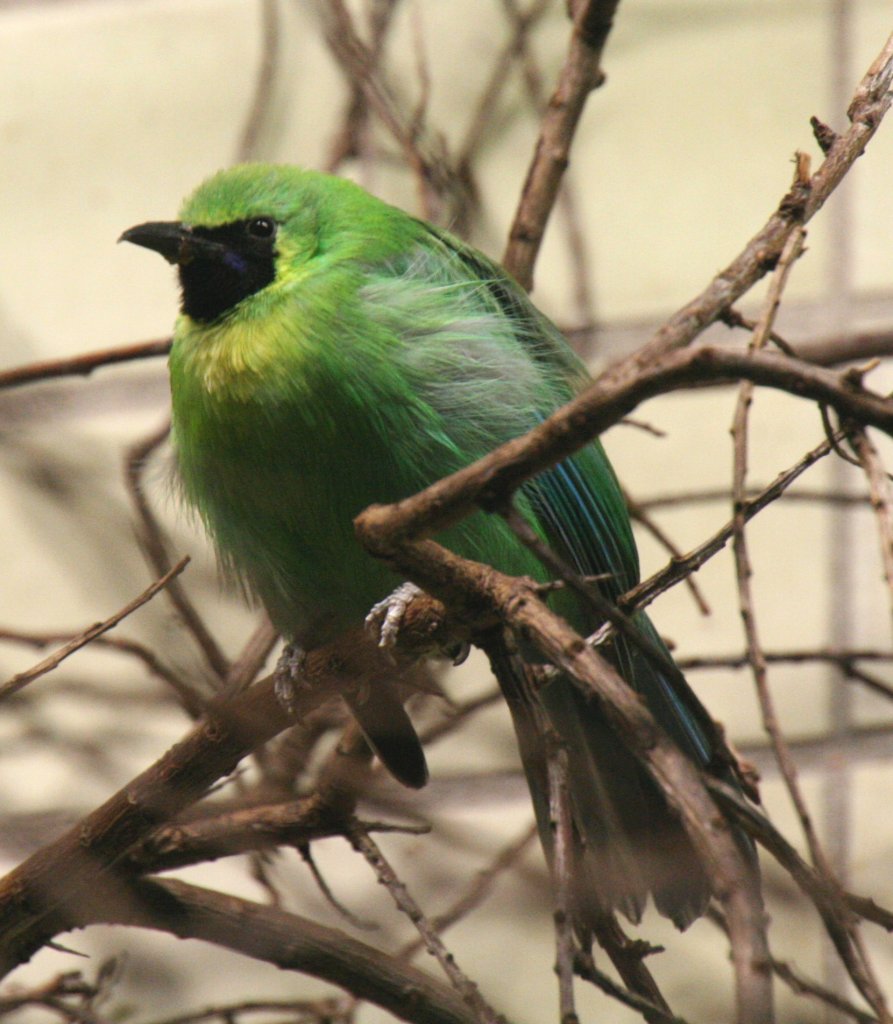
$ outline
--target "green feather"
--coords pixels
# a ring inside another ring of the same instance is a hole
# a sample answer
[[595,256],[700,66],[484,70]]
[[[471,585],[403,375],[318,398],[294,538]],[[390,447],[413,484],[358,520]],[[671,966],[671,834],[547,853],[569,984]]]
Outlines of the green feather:
[[[144,225],[124,235],[180,263],[185,311],[177,321],[170,364],[177,462],[184,495],[204,521],[227,570],[264,604],[281,633],[308,648],[359,626],[372,606],[400,582],[363,551],[353,534],[352,519],[370,503],[395,501],[472,462],[501,443],[526,432],[579,391],[589,378],[558,332],[511,279],[488,258],[443,232],[373,198],[347,181],[289,166],[247,165],[218,173],[183,203],[180,225]],[[576,827],[582,841],[578,874],[581,904],[621,908],[636,918],[650,888],[660,909],[683,927],[702,910],[709,890],[686,837],[653,784],[590,703],[568,680],[559,678],[542,698],[547,714],[569,748]],[[638,580],[638,558],[620,487],[598,442],[526,485],[516,498],[522,513],[580,574],[607,574],[599,588],[612,601]],[[621,637],[607,653],[685,752],[706,766],[718,744],[711,721],[677,672],[662,667]],[[545,845],[550,848],[544,754],[536,720],[542,713],[518,658],[507,649],[494,663],[515,721]],[[457,552],[513,574],[544,578],[543,568],[496,516],[478,512],[437,538]],[[580,631],[589,632],[600,623],[580,602],[564,594],[556,603]],[[670,659],[644,614],[637,619],[642,633]],[[187,311],[221,307],[218,315],[202,320]],[[191,304],[197,288],[207,302]]]

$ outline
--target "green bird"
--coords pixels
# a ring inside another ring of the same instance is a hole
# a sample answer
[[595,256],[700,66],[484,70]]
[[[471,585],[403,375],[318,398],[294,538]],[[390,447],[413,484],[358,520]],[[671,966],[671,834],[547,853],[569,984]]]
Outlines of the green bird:
[[[353,518],[371,503],[392,503],[471,463],[501,443],[524,433],[574,396],[590,379],[556,328],[497,264],[446,232],[386,204],[349,181],[290,166],[251,164],[220,171],[185,200],[177,222],[151,222],[131,228],[121,238],[156,251],[178,267],[182,298],[170,359],[174,445],[181,492],[208,528],[224,569],[264,606],[283,637],[306,650],[362,628],[365,618],[400,582],[389,568],[366,553],[354,535]],[[638,921],[650,891],[660,912],[682,929],[704,911],[710,888],[684,830],[654,783],[609,727],[595,704],[564,676],[535,694],[520,655],[506,643],[491,659],[512,715],[546,855],[551,844],[543,722],[549,722],[567,747],[575,837],[578,920],[616,908]],[[638,558],[627,511],[614,472],[598,442],[523,486],[516,505],[540,537],[580,574],[599,577],[599,593],[612,602],[639,580]],[[711,719],[685,682],[645,614],[633,618],[644,642],[620,634],[604,651],[668,734],[695,763],[730,778],[728,759]],[[382,685],[352,708],[377,753],[401,782],[420,787],[427,778],[424,756],[395,689]],[[544,568],[498,516],[479,511],[435,538],[455,552],[508,573],[546,579]],[[582,599],[563,593],[553,603],[585,636],[602,620]]]

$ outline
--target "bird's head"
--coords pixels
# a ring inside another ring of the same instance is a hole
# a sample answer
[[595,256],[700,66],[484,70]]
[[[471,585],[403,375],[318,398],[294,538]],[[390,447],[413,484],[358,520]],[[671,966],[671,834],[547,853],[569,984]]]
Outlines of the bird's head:
[[285,288],[319,249],[320,180],[325,177],[293,167],[247,163],[224,171],[207,180],[182,204],[179,221],[142,223],[124,232],[120,239],[154,250],[178,268],[182,297],[182,313],[201,323],[213,323],[236,309],[253,296]]

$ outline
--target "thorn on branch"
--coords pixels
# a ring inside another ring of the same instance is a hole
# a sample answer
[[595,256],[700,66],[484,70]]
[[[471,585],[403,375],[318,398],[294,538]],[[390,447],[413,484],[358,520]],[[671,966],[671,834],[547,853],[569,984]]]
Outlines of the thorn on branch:
[[816,141],[823,153],[826,156],[839,137],[837,133],[813,114],[810,121]]
[[801,222],[804,218],[806,206],[812,189],[810,171],[811,160],[808,154],[798,150],[795,154],[794,160],[795,166],[794,180],[790,189],[780,202],[778,211],[781,216],[792,222]]
[[847,386],[859,391],[864,389],[864,377],[878,367],[881,362],[879,358],[874,358],[859,366],[854,366],[847,369],[842,375],[842,382]]

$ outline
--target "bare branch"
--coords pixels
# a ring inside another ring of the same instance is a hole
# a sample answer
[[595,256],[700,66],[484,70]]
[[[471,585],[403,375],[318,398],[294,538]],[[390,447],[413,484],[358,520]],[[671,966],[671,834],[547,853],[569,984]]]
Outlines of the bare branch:
[[566,57],[557,84],[543,119],[533,159],[529,167],[502,264],[528,291],[533,287],[533,268],[562,177],[568,164],[571,144],[588,95],[604,78],[600,65],[602,53],[620,0],[582,0],[572,5],[573,28]]
[[261,20],[261,53],[253,98],[236,151],[236,161],[242,162],[256,157],[258,142],[270,104],[279,58],[279,18],[276,0],[260,0]]
[[[142,474],[149,458],[164,442],[170,434],[170,423],[166,422],[161,428],[134,444],[126,451],[124,463],[125,482],[142,526],[141,541],[150,564],[157,573],[164,573],[170,563],[166,542],[160,525],[149,504],[142,485]],[[167,591],[171,601],[203,655],[209,667],[220,680],[225,680],[229,671],[229,665],[219,646],[190,600],[184,589],[175,582]]]
[[62,661],[88,644],[93,640],[114,627],[125,618],[144,605],[172,582],[186,567],[189,561],[186,556],[159,579],[152,584],[141,594],[107,619],[88,628],[32,668],[17,674],[0,686],[0,701],[17,692],[34,680],[56,668]]
[[573,824],[570,803],[567,754],[554,737],[548,752],[547,768],[549,789],[549,825],[552,832],[552,864],[554,909],[553,914],[556,949],[556,970],[559,981],[559,1017],[561,1024],[578,1024],[573,988],[575,947],[573,931],[574,907],[573,879],[575,874]]
[[298,971],[329,981],[387,1010],[399,1019],[420,1024],[473,1024],[477,1020],[450,988],[421,971],[339,931],[285,911],[171,879],[134,882],[122,899],[85,906],[79,924],[92,922],[126,924],[167,931],[182,938],[197,938],[292,971]]
[[865,472],[869,485],[871,506],[875,513],[879,534],[881,558],[892,609],[893,609],[893,486],[881,460],[880,454],[864,429],[854,428],[847,431],[848,438]]
[[[276,699],[272,675],[229,701],[218,697],[210,703],[206,715],[185,738],[67,833],[26,860],[0,882],[0,976],[31,956],[46,940],[78,920],[80,906],[99,898],[105,883],[113,885],[112,869],[155,829],[174,818],[205,793],[212,784],[232,771],[244,756],[348,686],[376,686],[376,680],[393,678],[394,664],[383,658],[373,661],[367,643],[353,645],[345,638],[339,642],[309,652],[302,666],[303,685],[296,694],[291,714]],[[418,616],[409,616],[403,637],[409,664],[429,647],[443,616],[435,602],[423,603]]]
[[528,479],[575,452],[635,408],[641,401],[697,382],[738,377],[833,406],[843,414],[893,435],[893,401],[868,391],[857,381],[785,356],[762,353],[747,353],[706,346],[670,353],[650,365],[636,369],[634,361],[622,363],[625,373],[609,372],[594,382],[578,397],[521,438],[506,443],[483,458],[394,506],[371,507],[355,520],[362,537],[375,547],[372,535],[380,526],[396,537],[412,536],[424,529],[434,532],[458,521],[479,506],[490,508],[504,506],[506,497]]
[[409,919],[417,929],[429,953],[435,958],[455,989],[479,1024],[505,1024],[505,1019],[486,1002],[477,987],[459,967],[454,958],[446,948],[440,937],[383,855],[379,847],[359,824],[355,823],[350,832],[350,841],[357,851],[362,854],[375,872],[380,883],[386,887],[396,905]]
[[170,350],[170,338],[104,349],[71,357],[33,363],[0,372],[0,389],[16,387],[54,378],[69,376],[89,376],[95,369],[120,363],[167,355]]

